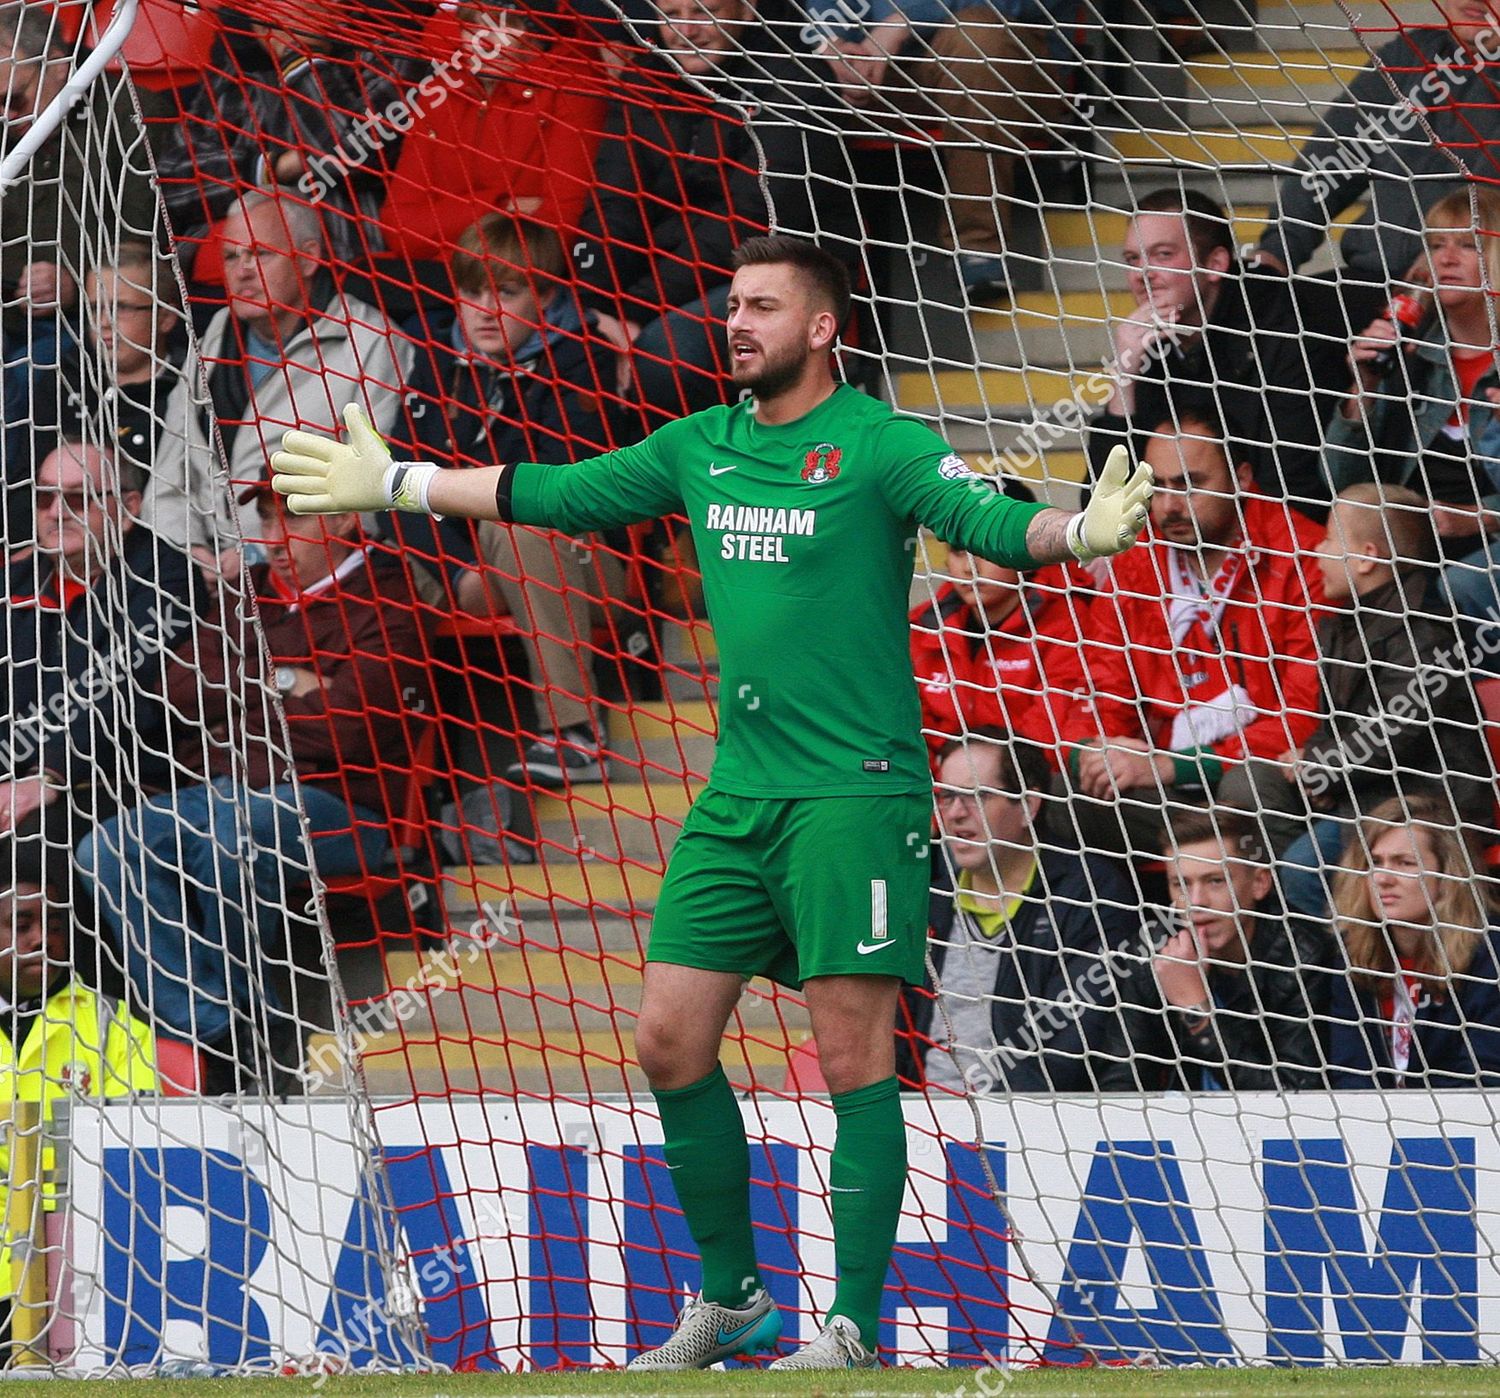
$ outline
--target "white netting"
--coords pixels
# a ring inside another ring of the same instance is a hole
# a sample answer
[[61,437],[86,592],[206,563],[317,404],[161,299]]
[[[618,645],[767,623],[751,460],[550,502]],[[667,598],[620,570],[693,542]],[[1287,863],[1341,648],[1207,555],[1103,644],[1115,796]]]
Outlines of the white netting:
[[[266,458],[289,428],[329,432],[357,400],[401,455],[463,466],[588,458],[732,393],[722,341],[732,247],[768,227],[815,238],[853,274],[857,307],[839,356],[847,378],[933,426],[970,468],[1072,509],[1117,442],[1153,463],[1159,486],[1149,538],[1115,562],[1013,574],[923,534],[912,596],[912,653],[937,792],[927,986],[905,993],[895,1038],[913,1166],[878,1343],[891,1362],[1492,1360],[1494,1088],[1500,1065],[1500,963],[1491,947],[1496,600],[1489,544],[1500,509],[1496,322],[1500,17],[1486,5],[1389,4],[1355,19],[1336,6],[1030,3],[750,7],[726,0],[615,8],[273,4],[250,14],[149,0],[108,66],[3,192],[7,747],[0,791],[12,944],[0,948],[14,1099],[7,1260],[16,1359],[65,1367],[274,1367],[326,1353],[358,1365],[541,1366],[616,1363],[661,1340],[697,1267],[632,1043],[644,947],[667,856],[711,762],[719,663],[696,562],[714,527],[679,518],[586,536],[384,519],[290,520],[264,488]],[[755,981],[732,1016],[724,1065],[748,1097],[756,1239],[789,1336],[809,1337],[835,1288],[827,1155],[834,1131],[802,994]],[[0,7],[0,69],[12,152],[106,28],[92,10]],[[740,522],[760,561],[785,556],[773,522]],[[841,456],[831,442],[808,451],[803,480],[836,478]],[[837,643],[838,617],[813,612],[798,644]]]

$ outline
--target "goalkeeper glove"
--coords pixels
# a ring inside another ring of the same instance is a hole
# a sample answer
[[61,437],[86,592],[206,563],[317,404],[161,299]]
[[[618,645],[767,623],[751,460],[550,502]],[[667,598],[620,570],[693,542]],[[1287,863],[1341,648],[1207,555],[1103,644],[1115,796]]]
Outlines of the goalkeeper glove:
[[1146,523],[1153,490],[1153,475],[1148,464],[1141,462],[1131,472],[1129,455],[1125,447],[1117,446],[1111,451],[1088,506],[1070,521],[1065,535],[1070,551],[1082,562],[1120,553],[1132,546]]
[[395,462],[387,445],[371,425],[362,408],[350,403],[343,413],[348,439],[346,443],[321,434],[292,430],[283,435],[282,449],[271,456],[273,489],[287,498],[288,507],[294,514],[361,512],[394,509],[431,514],[427,498],[431,480],[440,468],[426,463]]

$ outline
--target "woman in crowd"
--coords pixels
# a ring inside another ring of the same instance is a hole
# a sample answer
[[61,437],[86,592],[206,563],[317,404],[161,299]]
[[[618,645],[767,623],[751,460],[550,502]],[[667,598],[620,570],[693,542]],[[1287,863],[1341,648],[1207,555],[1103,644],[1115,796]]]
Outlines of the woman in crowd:
[[1444,580],[1457,612],[1475,622],[1500,622],[1495,570],[1500,564],[1500,421],[1494,408],[1500,397],[1490,303],[1500,284],[1500,190],[1479,185],[1452,193],[1433,205],[1425,221],[1426,264],[1408,275],[1431,283],[1431,289],[1413,288],[1362,332],[1350,351],[1355,387],[1328,428],[1327,465],[1333,491],[1371,479],[1410,487],[1430,502],[1445,565]]
[[1334,924],[1345,951],[1349,975],[1337,981],[1330,1010],[1329,1082],[1333,1088],[1490,1087],[1500,1085],[1500,983],[1497,979],[1499,926],[1484,884],[1475,879],[1475,861],[1442,796],[1392,798],[1379,805],[1351,834],[1334,881]]

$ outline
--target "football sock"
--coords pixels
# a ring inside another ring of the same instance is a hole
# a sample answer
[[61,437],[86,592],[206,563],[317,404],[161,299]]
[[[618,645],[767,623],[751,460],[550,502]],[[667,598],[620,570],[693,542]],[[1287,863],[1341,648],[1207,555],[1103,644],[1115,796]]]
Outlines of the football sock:
[[907,1145],[896,1076],[831,1098],[836,1117],[836,1133],[829,1174],[838,1286],[830,1313],[844,1316],[858,1325],[863,1342],[872,1352],[878,1345],[880,1305],[890,1263],[907,1177]]
[[664,1155],[688,1228],[701,1254],[703,1299],[727,1306],[740,1306],[760,1285],[750,1218],[750,1153],[739,1107],[720,1064],[705,1078],[684,1088],[653,1092],[661,1118],[664,1137]]

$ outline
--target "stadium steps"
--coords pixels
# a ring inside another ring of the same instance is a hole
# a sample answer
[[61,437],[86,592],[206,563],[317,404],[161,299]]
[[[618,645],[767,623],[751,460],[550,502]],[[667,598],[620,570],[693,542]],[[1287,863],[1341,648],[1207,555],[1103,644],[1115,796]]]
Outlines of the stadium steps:
[[[428,991],[418,997],[398,989],[387,1006],[355,1010],[351,1023],[370,1091],[377,1096],[409,1099],[414,1095],[491,1092],[507,1095],[641,1091],[646,1085],[634,1059],[633,1030],[639,990],[612,978],[591,988],[575,980],[564,986],[549,986],[544,979],[485,995],[472,989]],[[740,1002],[726,1038],[723,1060],[732,1079],[777,1087],[784,1081],[789,1054],[807,1035],[806,1011],[788,996],[750,992]],[[325,1081],[312,1083],[313,1091],[337,1088],[338,1041],[324,1033],[309,1042],[308,1062],[325,1073]]]

